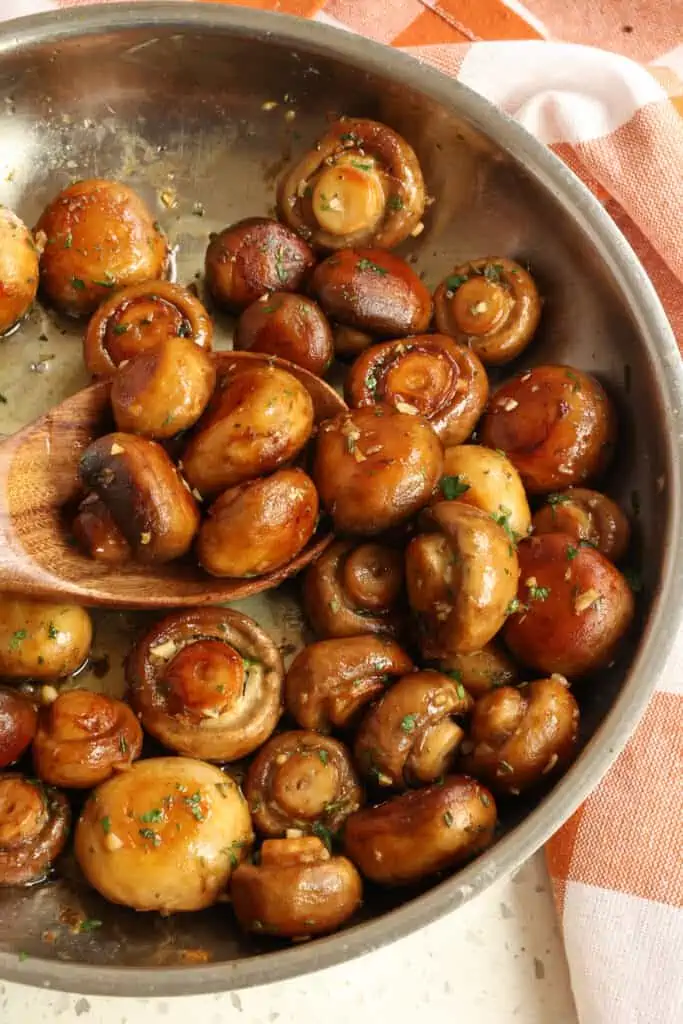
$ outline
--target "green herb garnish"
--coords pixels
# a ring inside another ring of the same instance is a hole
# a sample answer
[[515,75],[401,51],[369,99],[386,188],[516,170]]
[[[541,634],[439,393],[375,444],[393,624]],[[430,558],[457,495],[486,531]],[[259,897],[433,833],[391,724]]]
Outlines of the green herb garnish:
[[408,714],[402,719],[401,724],[401,728],[403,732],[410,733],[415,729],[416,725],[416,720],[417,716],[414,714]]
[[368,270],[384,276],[390,272],[371,260],[366,258],[362,258],[357,261],[356,268],[362,271]]
[[446,500],[456,500],[470,489],[470,485],[462,481],[460,475],[444,475],[440,481],[440,488],[443,495]]

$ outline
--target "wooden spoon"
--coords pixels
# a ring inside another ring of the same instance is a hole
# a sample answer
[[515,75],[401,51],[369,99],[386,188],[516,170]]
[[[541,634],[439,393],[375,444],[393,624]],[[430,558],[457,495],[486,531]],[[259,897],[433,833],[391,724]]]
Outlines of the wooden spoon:
[[[217,579],[205,573],[191,558],[160,566],[132,563],[121,566],[108,566],[89,558],[70,543],[64,507],[83,493],[77,473],[81,454],[95,438],[112,429],[109,402],[110,382],[102,381],[82,390],[0,444],[0,588],[5,592],[52,600],[61,598],[81,604],[150,608],[173,607],[230,602],[274,587],[313,561],[331,543],[332,533],[317,533],[302,552],[288,564],[267,575],[251,579]],[[313,399],[316,423],[334,416],[347,407],[339,395],[326,382],[292,363],[258,354],[232,351],[212,354],[220,371],[241,363],[276,365],[295,375],[305,386]]]

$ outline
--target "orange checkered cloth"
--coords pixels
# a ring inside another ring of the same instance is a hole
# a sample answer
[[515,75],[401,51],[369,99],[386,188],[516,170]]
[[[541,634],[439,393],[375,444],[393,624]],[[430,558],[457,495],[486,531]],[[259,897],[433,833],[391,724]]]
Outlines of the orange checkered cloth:
[[[242,0],[243,6],[308,17],[404,49],[487,96],[557,152],[599,197],[644,263],[683,344],[683,9],[680,0],[293,0]],[[547,845],[547,859],[563,927],[576,1004],[582,1024],[672,1024],[683,1021],[683,801],[682,773],[683,637],[679,649],[659,685],[640,728],[595,792]],[[89,0],[3,0],[1,14],[7,17],[57,7],[79,6]]]

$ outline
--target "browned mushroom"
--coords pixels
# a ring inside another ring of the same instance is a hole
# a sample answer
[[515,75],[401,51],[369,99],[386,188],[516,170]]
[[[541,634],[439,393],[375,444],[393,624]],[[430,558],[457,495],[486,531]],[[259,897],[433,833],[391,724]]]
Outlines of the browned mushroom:
[[450,775],[441,783],[403,793],[375,807],[363,808],[348,817],[344,831],[344,850],[365,877],[380,884],[395,885],[411,883],[445,869],[451,869],[483,851],[493,840],[497,812],[494,800],[489,791],[477,781],[464,775]]
[[198,534],[197,553],[201,565],[213,575],[243,578],[264,575],[291,561],[306,545],[315,531],[318,514],[318,495],[311,479],[300,468],[281,469],[269,477],[242,483],[222,493],[210,508]]
[[269,218],[251,217],[229,226],[213,237],[207,249],[205,263],[206,284],[212,296],[217,303],[233,312],[240,312],[267,293],[279,291],[295,292],[301,289],[314,263],[313,252],[304,240],[283,224]]
[[265,475],[296,456],[308,440],[313,430],[314,410],[310,394],[299,380],[284,370],[274,366],[236,366],[228,371],[205,415],[200,422],[183,455],[183,471],[191,486],[208,495],[255,477]]
[[533,526],[536,534],[560,532],[573,537],[578,544],[584,543],[593,546],[612,562],[619,562],[626,552],[630,539],[630,524],[625,514],[617,504],[604,494],[584,488],[571,488],[565,491],[548,495],[546,502],[533,516]]
[[45,878],[52,864],[66,844],[70,822],[70,809],[65,797],[59,792],[16,773],[0,774],[0,886],[21,886],[33,884]]
[[490,400],[489,410],[482,421],[480,434],[482,443],[491,448],[502,450],[516,467],[528,493],[541,494],[594,479],[603,472],[612,454],[616,433],[616,419],[612,404],[597,379],[581,371],[563,365],[545,365],[522,372],[498,389]]
[[362,353],[351,368],[345,384],[345,395],[350,406],[356,408],[382,402],[394,405],[400,412],[419,413],[426,419],[446,446],[459,444],[468,438],[485,407],[488,396],[488,380],[483,366],[473,351],[443,335],[422,335],[372,346]]
[[37,713],[35,705],[30,698],[15,690],[2,686],[0,690],[0,769],[4,769],[18,760],[33,740],[37,725]]
[[273,732],[282,711],[283,667],[279,652],[273,641],[252,619],[234,610],[223,608],[201,608],[172,614],[160,621],[135,645],[128,658],[126,671],[132,704],[146,730],[166,746],[180,753],[210,761],[225,762],[239,759],[258,748]]
[[28,313],[36,296],[39,277],[39,253],[29,230],[20,218],[5,206],[0,205],[0,336],[6,334]]
[[71,528],[73,536],[77,543],[91,558],[110,564],[122,564],[133,558],[130,545],[116,524],[106,504],[93,492],[85,497],[79,506]]
[[286,223],[318,248],[335,250],[355,245],[373,245],[387,249],[397,246],[412,233],[420,230],[426,199],[423,177],[417,157],[408,143],[387,125],[367,119],[343,118],[336,122],[306,155],[289,170],[281,182],[278,194],[278,211]]
[[484,646],[481,650],[465,653],[453,653],[439,661],[440,670],[462,684],[470,695],[476,699],[498,687],[516,685],[519,681],[519,673],[517,667],[500,643],[493,641]]
[[74,673],[83,665],[89,653],[92,640],[92,623],[87,611],[79,606],[41,602],[0,594],[0,676],[13,679],[54,679]]
[[338,832],[349,814],[358,809],[364,800],[348,749],[332,738],[310,731],[290,731],[273,736],[258,752],[248,771],[245,786],[245,793],[256,830],[264,835],[274,837],[290,835],[291,830],[319,835],[325,839]]
[[323,375],[331,364],[334,354],[332,332],[329,324],[319,305],[304,296],[277,291],[266,295],[249,306],[242,314],[237,325],[234,341],[234,349],[265,353],[285,359],[303,367],[316,375]]
[[136,559],[143,562],[167,562],[187,553],[199,525],[199,514],[196,502],[164,449],[155,442],[128,433],[114,432],[92,442],[81,457],[79,467],[81,479],[88,490],[95,492],[106,505],[116,526],[128,543]]
[[457,266],[439,285],[434,295],[435,317],[438,330],[471,347],[485,365],[500,365],[514,359],[527,347],[535,332],[540,318],[541,302],[534,280],[522,266],[510,259],[489,257]]
[[547,674],[559,673],[573,679],[606,666],[613,659],[617,645],[628,629],[634,614],[634,598],[626,578],[601,553],[589,546],[576,546],[575,538],[558,532],[530,537],[519,544],[520,583],[519,592],[510,608],[512,613],[505,624],[504,639],[514,656],[530,667]]
[[404,568],[402,551],[377,543],[371,542],[357,545],[352,541],[339,540],[334,542],[306,572],[303,588],[303,601],[308,620],[320,637],[344,637],[360,635],[364,633],[384,633],[395,635],[407,625],[404,603]]
[[264,842],[258,863],[245,862],[238,867],[233,876],[230,889],[231,902],[237,918],[242,927],[254,933],[297,939],[328,933],[340,927],[359,907],[362,897],[362,882],[354,865],[344,856],[332,856],[320,839],[309,836],[301,838],[271,839]]
[[211,350],[213,330],[211,322],[203,305],[189,290],[168,281],[153,280],[130,286],[120,290],[100,304],[89,321],[84,338],[84,358],[87,368],[94,376],[102,378],[112,376],[119,365],[171,338],[185,338],[206,351]]
[[287,708],[301,728],[324,732],[351,724],[362,707],[382,692],[390,681],[408,673],[413,667],[410,657],[395,643],[386,637],[366,635],[340,639],[324,640],[309,645],[296,656],[287,673],[285,684],[285,697]]
[[578,741],[579,707],[569,690],[569,684],[563,676],[554,675],[549,678],[536,680],[519,688],[505,686],[486,694],[477,701],[471,720],[468,744],[471,748],[462,761],[463,769],[485,782],[496,793],[517,795],[539,783],[547,776],[561,773],[575,755]]
[[410,542],[406,552],[406,577],[409,603],[417,616],[423,655],[428,658],[441,658],[479,650],[492,639],[504,623],[509,605],[516,595],[519,570],[514,543],[499,523],[480,510],[457,501],[447,501],[436,504],[424,514],[421,526],[424,531]]
[[530,531],[531,515],[527,498],[519,474],[510,460],[500,451],[472,444],[447,447],[445,451],[443,473],[436,499],[458,500],[487,512],[503,525],[515,539],[521,539]]
[[463,729],[454,719],[469,712],[474,703],[462,684],[436,671],[418,671],[405,676],[391,686],[364,717],[358,730],[354,751],[356,760],[366,775],[379,785],[403,789],[410,785],[433,782],[447,772],[464,735]]
[[392,406],[377,405],[344,413],[322,424],[319,432],[312,473],[322,503],[330,514],[337,531],[363,535],[378,534],[408,520],[427,503],[441,475],[444,453],[439,439],[423,417],[399,411]]
[[142,729],[130,706],[103,694],[94,693],[84,689],[63,691],[51,704],[41,709],[38,726],[32,749],[34,766],[37,776],[44,782],[65,788],[88,789],[94,787],[118,771],[126,770],[140,754],[142,746]]
[[72,315],[88,315],[115,289],[160,278],[165,274],[168,258],[168,243],[160,227],[135,191],[123,183],[101,179],[89,179],[76,182],[63,189],[47,206],[36,225],[36,238],[45,242],[40,264],[41,286],[47,297],[55,306]]

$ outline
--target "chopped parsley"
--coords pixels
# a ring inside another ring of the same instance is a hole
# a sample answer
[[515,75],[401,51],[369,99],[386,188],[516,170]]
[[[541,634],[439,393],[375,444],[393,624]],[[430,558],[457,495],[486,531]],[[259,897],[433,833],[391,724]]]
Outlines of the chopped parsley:
[[373,161],[365,162],[357,160],[351,160],[351,166],[366,172],[372,170],[374,165]]
[[386,275],[390,272],[371,260],[366,258],[362,258],[357,261],[356,268],[362,271],[368,270],[376,273],[380,275]]
[[571,561],[575,558],[578,553],[578,548],[572,545],[568,545],[566,551],[567,559]]
[[329,755],[328,751],[324,749],[320,749],[318,752],[318,756],[323,765],[327,765],[329,760]]
[[403,732],[408,733],[412,732],[416,726],[416,720],[417,716],[414,714],[408,714],[402,719],[401,724],[401,728]]
[[574,372],[570,370],[566,370],[565,375],[573,384],[572,388],[572,392],[575,393],[579,392],[581,388],[580,380]]
[[118,324],[114,325],[113,330],[114,335],[121,335],[127,332],[130,328],[129,324],[124,323],[122,324]]
[[160,823],[163,819],[163,813],[161,809],[157,808],[153,808],[153,809],[140,815],[140,820],[145,823]]
[[456,275],[449,275],[445,280],[446,288],[451,291],[455,291],[456,290],[469,279],[467,275]]
[[520,602],[518,598],[516,597],[510,601],[506,610],[506,615],[517,614],[528,610],[527,606]]
[[369,370],[366,376],[364,381],[365,387],[372,392],[374,396],[378,387],[379,382],[375,374],[374,370]]
[[201,801],[201,795],[200,791],[197,791],[190,796],[184,798],[184,802],[187,806],[195,820],[200,822],[205,820],[205,816],[200,805]]
[[81,921],[78,929],[80,933],[86,933],[94,931],[102,927],[102,921],[97,919],[86,919]]
[[440,481],[440,488],[443,495],[446,500],[455,500],[462,496],[467,491],[470,489],[470,485],[462,481],[460,475],[444,475]]
[[13,651],[18,649],[23,641],[28,638],[29,635],[27,629],[21,629],[14,632],[10,641],[9,649]]
[[340,601],[335,597],[329,601],[328,607],[333,614],[337,614],[340,610],[341,606]]
[[100,823],[104,833],[108,835],[111,830],[111,820],[109,816],[106,816],[101,819]]
[[492,513],[491,518],[504,529],[511,541],[516,544],[520,537],[511,527],[510,522],[510,518],[512,514],[512,510],[506,506],[500,505],[498,513]]
[[148,828],[143,828],[138,830],[139,834],[143,839],[151,841],[154,847],[159,846],[161,842],[161,838],[155,830]]
[[532,584],[528,586],[529,598],[532,600],[545,601],[551,592],[549,587],[539,586]]
[[330,830],[320,822],[315,822],[312,827],[312,832],[324,843],[328,850],[332,850],[332,834]]
[[48,629],[47,631],[49,639],[55,640],[60,636],[60,632],[53,622],[49,622]]
[[395,194],[390,196],[388,200],[388,205],[391,210],[398,211],[402,210],[404,206],[403,200],[400,196]]
[[65,237],[64,244],[64,249],[71,249],[73,242],[73,237],[71,232],[68,232]]
[[284,250],[280,245],[275,252],[275,268],[278,279],[281,284],[285,284],[287,281],[287,271],[284,262]]
[[466,696],[466,691],[461,681],[456,682],[456,691],[457,695],[460,700],[464,700]]
[[71,282],[72,287],[77,290],[84,290],[86,286],[84,281],[80,278],[72,277]]
[[483,275],[489,282],[500,283],[502,279],[502,275],[504,274],[504,267],[500,264],[487,264],[483,271]]

